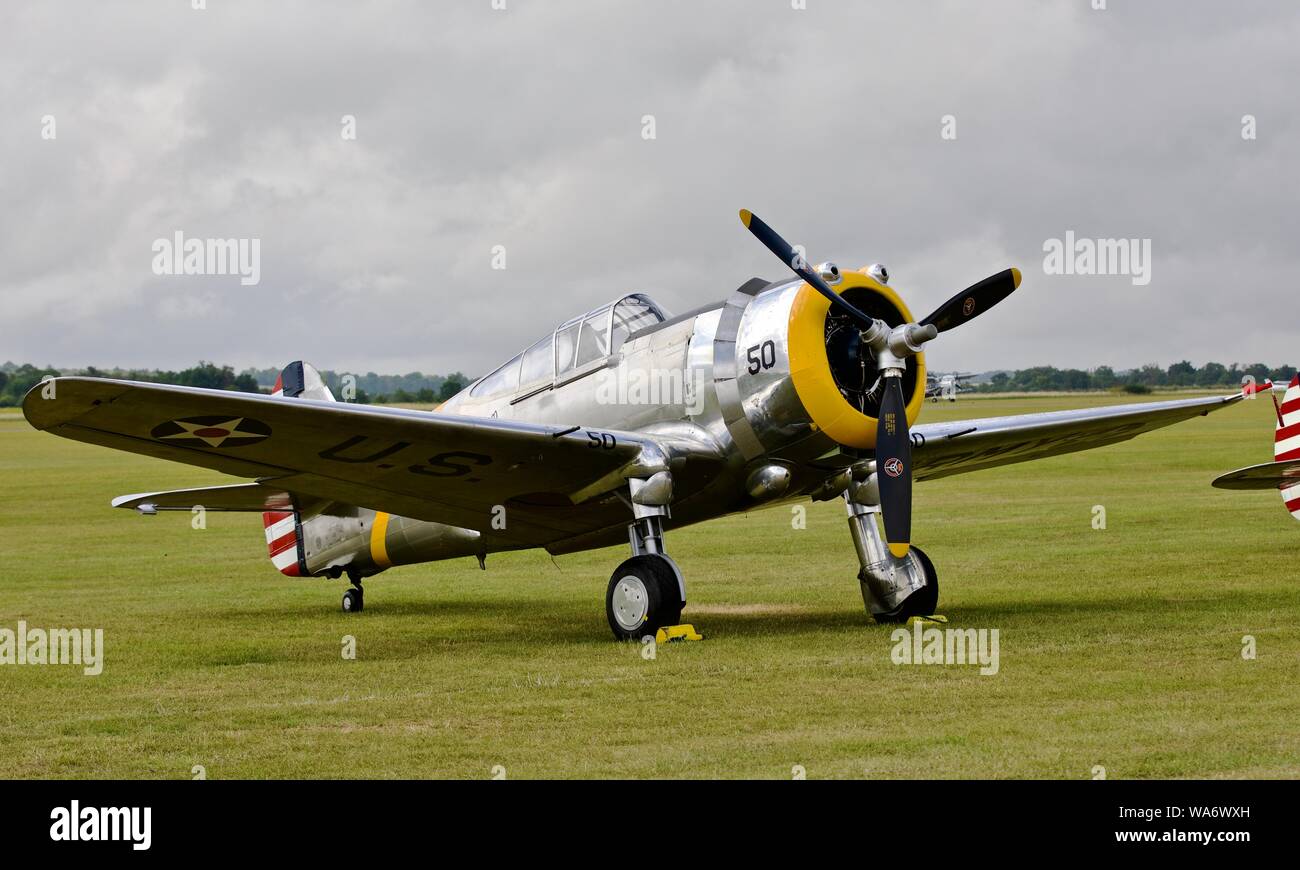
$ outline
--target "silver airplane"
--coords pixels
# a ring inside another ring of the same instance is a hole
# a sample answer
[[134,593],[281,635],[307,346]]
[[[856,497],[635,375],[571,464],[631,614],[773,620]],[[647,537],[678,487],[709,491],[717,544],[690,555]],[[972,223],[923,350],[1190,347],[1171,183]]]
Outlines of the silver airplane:
[[958,393],[969,392],[974,389],[965,385],[963,381],[976,377],[976,374],[949,373],[940,375],[927,374],[926,391],[926,397],[935,402],[945,399],[955,403]]
[[364,605],[362,580],[395,566],[454,558],[533,548],[562,554],[627,543],[631,555],[612,572],[606,591],[607,620],[616,638],[635,639],[680,622],[687,597],[684,575],[667,551],[666,531],[724,515],[805,500],[844,500],[865,608],[880,623],[933,613],[939,596],[936,567],[910,540],[912,482],[1109,445],[1238,402],[1244,394],[916,425],[925,396],[924,344],[990,309],[1018,287],[1021,273],[1011,268],[967,288],[917,322],[879,265],[847,272],[828,262],[812,267],[762,220],[742,210],[743,224],[796,274],[783,280],[749,279],[720,301],[671,318],[647,296],[634,292],[565,322],[432,412],[337,402],[314,368],[299,362],[285,368],[273,396],[82,377],[61,377],[36,386],[23,401],[31,425],[62,437],[212,469],[248,480],[231,485],[121,496],[111,504],[148,515],[168,510],[262,511],[271,561],[284,575],[349,579],[342,609],[359,612]]

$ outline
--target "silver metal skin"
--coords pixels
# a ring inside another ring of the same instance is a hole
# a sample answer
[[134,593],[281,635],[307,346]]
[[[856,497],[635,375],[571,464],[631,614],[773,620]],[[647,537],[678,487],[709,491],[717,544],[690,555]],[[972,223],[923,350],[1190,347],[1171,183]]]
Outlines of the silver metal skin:
[[666,507],[672,500],[672,476],[666,471],[660,471],[643,480],[639,479],[628,479],[632,502],[637,506]]
[[755,467],[750,473],[746,483],[746,489],[750,496],[758,500],[765,500],[781,496],[788,490],[792,476],[788,468],[775,464],[768,464]]
[[[847,496],[854,543],[870,596],[886,612],[925,582],[915,555],[895,561],[884,547],[873,519],[879,499],[870,449],[846,448],[815,423],[791,371],[792,312],[801,294],[816,295],[801,279],[774,282],[752,279],[712,306],[673,320],[641,293],[625,296],[552,329],[533,347],[433,412],[89,378],[56,378],[57,400],[45,401],[36,389],[24,399],[24,414],[35,427],[68,438],[213,469],[254,481],[235,485],[123,496],[114,506],[159,511],[211,504],[215,510],[294,511],[301,522],[307,574],[373,573],[394,565],[539,547],[557,555],[627,542],[633,554],[660,554],[673,567],[685,602],[685,580],[664,549],[665,530],[768,505]],[[1241,398],[1241,394],[910,427],[915,481],[1101,446],[1221,408]],[[878,352],[881,374],[898,376],[932,336],[930,327],[891,327],[878,319],[861,337]],[[170,441],[170,422],[192,417],[258,421],[266,432],[234,447]],[[635,327],[619,334],[616,324],[637,311]],[[845,400],[844,413],[862,415]]]
[[889,274],[887,268],[882,263],[873,263],[868,266],[866,270],[868,274],[881,284],[888,285],[889,281]]
[[858,503],[879,506],[880,500],[878,478],[874,471],[863,480],[853,480],[848,486],[846,491],[849,501]]
[[842,279],[839,267],[835,263],[827,261],[818,265],[815,269],[822,279],[828,284],[833,286],[839,284]]

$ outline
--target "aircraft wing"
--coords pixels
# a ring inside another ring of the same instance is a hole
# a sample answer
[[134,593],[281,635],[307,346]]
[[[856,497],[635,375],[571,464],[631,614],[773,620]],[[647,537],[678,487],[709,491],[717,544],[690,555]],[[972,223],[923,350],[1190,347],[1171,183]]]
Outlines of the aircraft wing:
[[928,480],[976,470],[1074,452],[1124,441],[1148,431],[1208,413],[1241,400],[1244,394],[1236,393],[1226,396],[1107,406],[1103,407],[917,425],[912,427],[914,476],[918,480]]
[[[104,379],[69,377],[35,386],[24,400],[24,413],[33,426],[67,438],[253,478],[265,488],[346,503],[414,518],[491,532],[519,545],[534,545],[608,525],[608,512],[583,503],[614,490],[629,476],[643,477],[686,459],[680,446],[666,445],[646,435],[578,426],[554,426],[391,408]],[[492,527],[497,506],[506,506],[505,530]]]

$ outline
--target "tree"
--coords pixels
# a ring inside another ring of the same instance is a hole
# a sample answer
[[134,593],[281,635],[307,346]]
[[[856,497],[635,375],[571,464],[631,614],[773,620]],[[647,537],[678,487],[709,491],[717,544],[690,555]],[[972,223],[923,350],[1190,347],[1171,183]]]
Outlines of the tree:
[[1261,384],[1270,377],[1271,369],[1262,363],[1253,363],[1245,369],[1244,374],[1253,377],[1256,383]]
[[1167,381],[1167,375],[1165,370],[1154,364],[1147,364],[1130,373],[1129,382],[1141,384],[1147,386],[1163,386]]
[[1276,383],[1288,384],[1297,370],[1294,366],[1283,365],[1272,370],[1269,377]]
[[235,377],[232,386],[235,390],[251,393],[260,393],[261,389],[255,377],[248,373],[244,373]]
[[447,376],[440,388],[438,392],[438,401],[445,402],[464,389],[468,382],[467,377],[458,371]]
[[1201,386],[1215,386],[1223,383],[1227,373],[1226,367],[1221,364],[1213,362],[1208,362],[1196,372],[1194,383]]
[[1079,369],[1068,369],[1061,372],[1060,382],[1062,389],[1075,391],[1086,390],[1092,386],[1091,382],[1091,378],[1087,372]]
[[1195,382],[1196,368],[1188,361],[1184,360],[1173,364],[1169,367],[1167,374],[1167,383],[1174,386],[1191,386]]

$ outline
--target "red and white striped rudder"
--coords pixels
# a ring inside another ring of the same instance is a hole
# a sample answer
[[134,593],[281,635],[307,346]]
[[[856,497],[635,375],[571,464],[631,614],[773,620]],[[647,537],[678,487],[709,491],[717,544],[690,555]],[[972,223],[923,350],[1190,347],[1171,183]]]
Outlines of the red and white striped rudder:
[[307,575],[300,545],[300,526],[296,511],[268,511],[263,513],[265,534],[269,553],[272,563],[279,571],[287,576],[299,577]]
[[[1295,459],[1300,459],[1300,372],[1293,378],[1284,394],[1278,413],[1278,419],[1275,436],[1275,460],[1280,461]],[[1287,487],[1281,487],[1280,491],[1286,507],[1296,519],[1300,521],[1300,484]]]

